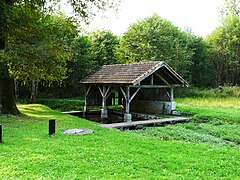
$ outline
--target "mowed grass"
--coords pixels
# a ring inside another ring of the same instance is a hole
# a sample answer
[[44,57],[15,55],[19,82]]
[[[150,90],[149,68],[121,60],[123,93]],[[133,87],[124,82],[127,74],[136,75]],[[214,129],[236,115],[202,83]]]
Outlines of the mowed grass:
[[[0,116],[0,123],[3,124],[3,142],[0,146],[0,179],[240,179],[240,155],[238,147],[225,145],[221,146],[187,141],[183,140],[178,141],[174,140],[162,139],[156,136],[145,136],[127,131],[121,131],[114,129],[106,129],[96,126],[96,123],[75,117],[66,115],[42,105],[18,105],[23,115],[17,117],[11,116]],[[84,135],[67,135],[63,134],[63,130],[70,128],[88,128],[94,130],[94,134]],[[57,131],[55,136],[48,137],[48,118],[56,118],[57,124]],[[186,103],[181,100],[183,104],[179,103],[179,108],[194,112],[194,107],[188,109]],[[234,125],[239,125],[237,120],[233,118]]]
[[186,112],[192,114],[191,120],[189,123],[172,125],[167,125],[163,127],[154,127],[132,132],[146,136],[153,136],[160,139],[164,140],[173,141],[171,140],[186,142],[204,143],[206,144],[220,146],[229,146],[237,148],[240,148],[240,102],[238,98],[180,98],[176,99],[177,103],[177,109],[183,112]]

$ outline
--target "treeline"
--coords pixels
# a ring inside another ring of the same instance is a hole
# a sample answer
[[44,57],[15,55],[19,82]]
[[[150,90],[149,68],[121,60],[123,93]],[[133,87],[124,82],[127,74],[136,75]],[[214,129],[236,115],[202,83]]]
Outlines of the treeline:
[[175,26],[169,21],[156,14],[132,24],[122,36],[116,36],[111,31],[101,30],[80,34],[77,30],[77,23],[68,18],[63,15],[55,15],[47,16],[43,24],[33,18],[40,18],[29,13],[30,17],[22,17],[27,19],[26,30],[20,29],[16,32],[12,33],[12,38],[8,45],[8,51],[4,55],[9,57],[9,67],[11,75],[15,77],[17,86],[16,91],[19,97],[31,98],[34,102],[37,93],[43,97],[73,97],[81,95],[83,91],[79,84],[80,79],[103,65],[122,63],[131,63],[145,61],[165,61],[194,87],[206,88],[227,85],[236,86],[240,84],[240,19],[239,12],[232,7],[224,8],[222,15],[222,25],[204,39],[195,35],[190,31],[184,31]]

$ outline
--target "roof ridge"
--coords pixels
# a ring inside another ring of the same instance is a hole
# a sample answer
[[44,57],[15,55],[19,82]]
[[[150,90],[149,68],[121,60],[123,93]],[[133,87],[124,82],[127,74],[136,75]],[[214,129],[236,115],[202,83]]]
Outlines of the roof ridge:
[[165,61],[144,61],[142,62],[136,62],[132,63],[118,64],[104,65],[103,66],[103,67],[116,66],[129,65],[143,64],[157,63],[162,63]]

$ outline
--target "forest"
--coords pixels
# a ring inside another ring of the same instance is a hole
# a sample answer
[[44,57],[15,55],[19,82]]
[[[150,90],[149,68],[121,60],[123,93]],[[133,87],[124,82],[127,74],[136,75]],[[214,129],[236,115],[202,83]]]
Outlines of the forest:
[[[10,102],[14,105],[14,98],[20,99],[23,98],[33,102],[39,97],[48,97],[61,98],[82,96],[84,89],[78,84],[82,78],[103,65],[122,63],[131,63],[145,61],[165,61],[189,83],[192,87],[203,88],[210,88],[222,86],[238,86],[240,82],[240,18],[239,1],[226,0],[225,5],[219,13],[221,17],[221,25],[205,38],[196,36],[191,30],[183,30],[175,26],[169,21],[162,18],[157,14],[142,19],[130,25],[127,31],[121,36],[117,36],[110,31],[101,29],[90,32],[83,31],[80,26],[80,21],[89,22],[94,13],[90,13],[89,7],[91,2],[102,11],[111,8],[121,2],[115,1],[110,1],[106,4],[99,1],[86,1],[85,5],[73,0],[72,4],[78,17],[67,17],[60,9],[56,8],[56,4],[51,4],[46,1],[16,1],[6,0],[0,2],[1,16],[0,43],[1,47],[0,54],[0,97],[0,101],[3,107],[2,110],[14,114],[14,110],[10,110],[7,106],[12,106]],[[9,88],[14,89],[15,93],[9,94]],[[7,103],[4,103],[7,96]]]

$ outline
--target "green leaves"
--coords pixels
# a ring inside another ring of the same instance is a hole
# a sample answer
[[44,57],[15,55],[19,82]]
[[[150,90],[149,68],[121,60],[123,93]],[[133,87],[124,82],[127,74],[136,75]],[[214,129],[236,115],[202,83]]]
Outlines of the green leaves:
[[225,17],[221,26],[214,31],[213,33],[208,36],[207,41],[210,47],[210,59],[213,64],[214,64],[214,68],[217,78],[217,85],[222,85],[225,83],[229,83],[234,85],[240,83],[239,75],[240,71],[240,17],[236,15],[230,15],[232,16]]
[[34,80],[38,81],[43,80],[51,82],[56,81],[61,81],[66,78],[66,63],[71,57],[71,49],[69,48],[69,44],[71,40],[77,33],[76,28],[71,19],[65,17],[61,15],[60,16],[54,15],[44,15],[39,11],[35,10],[32,12],[29,6],[25,6],[21,8],[27,9],[24,14],[20,14],[22,17],[21,25],[15,28],[14,32],[9,34],[9,39],[11,39],[8,44],[6,52],[9,56],[8,61],[9,71],[11,75],[18,79],[22,80],[26,82]]
[[110,64],[117,64],[118,62],[116,51],[117,46],[119,43],[117,36],[113,35],[113,33],[109,31],[102,31],[99,30],[89,33],[89,37],[91,42],[92,60],[93,60],[97,68],[103,65]]
[[127,32],[125,32],[123,37],[120,42],[120,47],[118,53],[121,62],[135,62],[155,60],[160,60],[165,61],[168,63],[183,76],[187,78],[189,64],[191,66],[191,61],[192,51],[188,48],[188,44],[187,35],[169,22],[155,14],[151,16],[131,25]]

